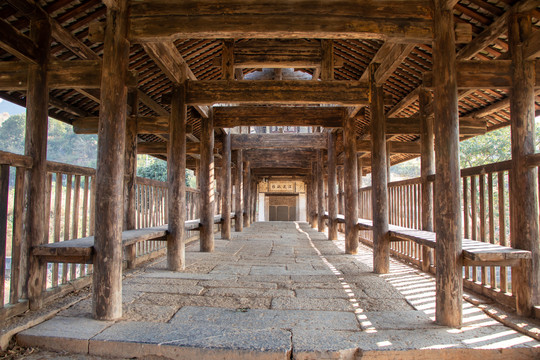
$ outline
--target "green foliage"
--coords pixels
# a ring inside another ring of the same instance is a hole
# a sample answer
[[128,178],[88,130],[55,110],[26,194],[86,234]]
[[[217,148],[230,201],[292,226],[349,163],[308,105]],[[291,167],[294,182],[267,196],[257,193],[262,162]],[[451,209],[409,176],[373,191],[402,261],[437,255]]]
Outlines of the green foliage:
[[510,127],[505,127],[491,132],[484,135],[475,137],[461,142],[460,145],[460,167],[465,168],[499,162],[511,159],[511,150]]
[[141,156],[139,154],[137,161],[137,176],[156,180],[166,182],[167,180],[167,164],[165,161],[145,155]]
[[13,153],[24,154],[25,123],[25,115],[13,115],[3,122],[0,127],[0,150]]

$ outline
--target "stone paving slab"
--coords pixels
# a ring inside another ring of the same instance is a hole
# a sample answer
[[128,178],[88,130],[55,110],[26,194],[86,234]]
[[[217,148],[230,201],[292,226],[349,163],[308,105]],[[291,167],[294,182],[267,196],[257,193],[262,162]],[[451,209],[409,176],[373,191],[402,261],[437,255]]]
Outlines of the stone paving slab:
[[252,309],[261,308],[265,309],[270,308],[272,298],[242,297],[219,297],[199,296],[185,295],[167,294],[150,293],[144,294],[135,302],[146,304],[153,304],[163,306],[173,305],[178,307],[189,306],[195,306],[212,307],[236,309],[239,308],[250,308]]

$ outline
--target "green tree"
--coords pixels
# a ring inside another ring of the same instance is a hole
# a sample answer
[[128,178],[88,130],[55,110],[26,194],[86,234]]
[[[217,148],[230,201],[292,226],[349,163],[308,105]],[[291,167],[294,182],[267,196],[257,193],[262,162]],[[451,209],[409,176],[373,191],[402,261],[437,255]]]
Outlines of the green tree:
[[4,121],[0,127],[0,150],[20,154],[24,153],[25,124],[25,115],[11,115],[8,119]]

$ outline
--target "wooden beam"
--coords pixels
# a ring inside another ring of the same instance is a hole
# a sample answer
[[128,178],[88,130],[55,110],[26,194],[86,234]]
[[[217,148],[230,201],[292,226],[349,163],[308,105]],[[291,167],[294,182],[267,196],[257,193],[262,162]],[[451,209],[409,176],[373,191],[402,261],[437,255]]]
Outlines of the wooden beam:
[[222,54],[220,63],[222,71],[222,80],[235,80],[234,68],[234,64],[235,58],[234,49],[235,45],[234,43],[234,39],[228,39],[223,41],[222,50]]
[[202,122],[200,150],[201,159],[200,182],[200,197],[201,201],[200,212],[200,221],[201,225],[200,232],[200,252],[214,252],[214,212],[215,192],[214,181],[215,173],[213,152],[214,150],[214,139],[213,118],[211,110],[209,117]]
[[320,133],[311,133],[309,134],[235,134],[231,135],[231,145],[233,149],[276,149],[295,148],[293,149],[306,148],[314,149],[321,148],[327,148],[327,138],[326,134]]
[[278,38],[359,39],[394,39],[401,42],[425,42],[431,40],[432,36],[430,6],[428,1],[393,1],[378,3],[366,0],[356,1],[342,1],[332,0],[323,2],[311,1],[292,2],[284,0],[269,2],[236,1],[232,3],[221,0],[208,1],[202,6],[194,0],[186,0],[173,3],[163,0],[152,0],[143,2],[133,1],[131,8],[131,39],[141,42],[167,39],[190,38],[216,39],[221,38]]
[[325,201],[324,178],[324,165],[323,150],[317,150],[316,163],[316,177],[317,181],[316,185],[317,189],[317,228],[318,232],[324,232],[326,228],[325,217]]
[[308,168],[281,168],[279,167],[273,168],[257,167],[259,168],[252,167],[252,172],[254,176],[264,177],[265,176],[300,176],[309,175],[312,171]]
[[[137,134],[168,134],[169,128],[169,116],[158,116],[154,117],[140,116],[132,116],[137,123]],[[99,117],[82,117],[72,121],[73,131],[77,134],[97,134]]]
[[[157,142],[153,143],[149,142],[142,142],[138,144],[138,153],[141,154],[163,155],[167,154],[167,142]],[[200,143],[187,142],[186,145],[186,154],[193,155],[200,154],[200,148],[201,150]]]
[[[389,135],[412,134],[416,135],[420,134],[420,123],[419,118],[415,117],[409,118],[388,118],[386,122],[386,134]],[[468,117],[460,118],[459,128],[461,136],[472,136],[484,134],[486,131],[486,121],[483,119]]]
[[251,225],[251,215],[250,211],[251,197],[251,176],[250,161],[245,157],[243,167],[243,189],[244,193],[243,196],[244,202],[244,206],[243,210],[244,212],[243,223],[243,227],[246,228]]
[[384,58],[377,69],[375,76],[376,84],[382,86],[386,81],[403,62],[414,48],[416,44],[394,44],[392,48],[388,54]]
[[19,58],[20,60],[31,63],[36,63],[38,58],[40,57],[40,50],[35,42],[28,37],[22,34],[15,28],[5,20],[0,20],[0,32],[2,35],[0,38],[0,47],[9,53]]
[[229,132],[225,132],[222,135],[223,151],[222,168],[221,175],[222,179],[220,192],[222,196],[222,206],[221,213],[223,220],[221,228],[221,239],[227,240],[231,240],[231,226],[232,192],[231,163],[231,136]]
[[342,127],[346,109],[341,107],[280,107],[276,106],[264,107],[253,107],[245,106],[243,107],[215,107],[214,112],[214,126],[222,128],[226,128],[240,126],[281,126],[285,125],[296,126],[312,126],[335,127]]
[[353,118],[346,118],[343,131],[344,137],[344,176],[345,182],[344,186],[345,190],[345,252],[348,254],[356,254],[358,251],[358,230],[357,226],[358,218],[358,188],[356,148],[356,133],[355,122]]
[[[181,83],[187,80],[196,80],[195,76],[185,61],[172,41],[166,41],[159,43],[144,43],[142,45],[146,52],[170,80],[175,83]],[[204,118],[208,118],[208,108],[204,106],[199,106],[196,104],[195,108]]]
[[337,163],[336,148],[337,132],[327,132],[328,140],[328,209],[329,218],[328,235],[328,240],[338,240],[338,222],[337,224],[338,204],[336,191],[337,181]]
[[354,81],[281,81],[270,80],[266,81],[237,81],[218,80],[214,81],[187,81],[187,102],[191,105],[233,104],[323,104],[349,105],[366,104],[368,100],[368,90],[365,84]]
[[[127,117],[126,122],[125,147],[124,156],[124,189],[123,198],[124,202],[123,206],[124,212],[124,216],[123,231],[136,229],[137,226],[136,221],[137,212],[136,207],[136,197],[137,187],[136,183],[137,171],[137,128],[136,117]],[[127,268],[132,270],[135,266],[136,252],[136,244],[126,246],[125,255],[127,262]],[[137,115],[138,107],[137,91],[130,91],[128,94],[128,105],[131,105],[132,115]]]
[[[524,57],[528,60],[532,60],[536,58],[540,57],[540,30],[537,30],[533,32],[532,33],[525,42],[524,45]],[[537,80],[536,84],[539,85]],[[537,69],[537,74],[538,72],[538,67]]]
[[148,107],[157,114],[163,116],[168,116],[169,112],[158,103],[150,97],[150,96],[139,89],[137,91],[140,101]]
[[[411,154],[420,155],[420,143],[414,142],[387,141],[387,142],[392,150],[392,153],[398,153]],[[371,152],[372,148],[371,140],[357,140],[357,144],[356,149],[357,153],[364,152]]]
[[243,183],[242,179],[243,173],[243,150],[235,150],[233,154],[236,162],[235,181],[235,232],[241,232],[243,229]]
[[[96,89],[100,88],[101,73],[102,65],[100,60],[73,60],[71,61],[53,61],[48,64],[48,70],[47,75],[50,89],[73,89],[77,88]],[[26,90],[27,87],[28,65],[20,62],[0,62],[0,90]],[[137,77],[135,73],[130,71],[127,81],[127,87],[137,87]]]

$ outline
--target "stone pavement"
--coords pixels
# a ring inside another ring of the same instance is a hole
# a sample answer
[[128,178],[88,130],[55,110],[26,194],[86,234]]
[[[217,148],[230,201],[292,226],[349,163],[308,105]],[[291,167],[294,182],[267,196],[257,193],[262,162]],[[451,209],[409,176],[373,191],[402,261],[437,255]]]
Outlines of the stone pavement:
[[128,358],[136,357],[201,359],[392,359],[455,359],[460,358],[477,359],[540,358],[540,343],[505,326],[487,316],[476,307],[464,302],[464,327],[458,330],[439,326],[433,322],[434,304],[434,282],[432,277],[395,261],[391,261],[391,274],[380,276],[372,273],[372,254],[369,248],[361,246],[359,255],[345,255],[343,240],[328,241],[325,234],[317,232],[304,223],[267,222],[254,224],[228,241],[216,239],[215,253],[199,253],[197,244],[188,245],[186,257],[187,265],[185,272],[170,272],[165,269],[165,260],[160,260],[126,278],[123,283],[124,319],[114,322],[102,322],[91,320],[91,299],[83,300],[46,322],[19,334],[17,340],[22,345],[89,355]]

